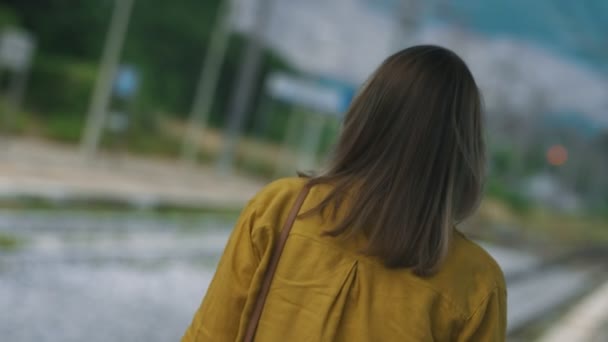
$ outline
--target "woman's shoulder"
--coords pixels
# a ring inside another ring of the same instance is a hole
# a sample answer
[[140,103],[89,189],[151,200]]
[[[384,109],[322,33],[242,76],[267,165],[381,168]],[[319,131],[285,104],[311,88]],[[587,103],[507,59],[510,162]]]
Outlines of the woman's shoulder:
[[502,270],[494,258],[482,247],[477,243],[471,240],[459,231],[455,230],[450,251],[439,272],[430,279],[436,289],[446,297],[465,314],[473,312],[490,294],[495,293],[506,295],[506,284]]
[[295,198],[300,191],[301,191],[307,180],[306,178],[296,177],[290,177],[288,178],[283,178],[275,180],[268,184],[257,193],[251,201],[251,202],[257,206],[267,206],[271,204],[283,203]]
[[306,178],[293,177],[289,178],[284,178],[276,180],[268,184],[259,191],[249,202],[246,208],[255,213],[255,216],[258,223],[266,223],[266,221],[274,223],[285,218],[288,212],[293,205],[297,196],[301,191],[307,180]]
[[504,275],[499,265],[493,257],[482,247],[477,243],[471,240],[464,234],[458,230],[454,230],[453,249],[452,257],[463,267],[474,271],[474,274],[480,273],[488,277],[490,284],[495,283],[494,285],[501,287],[504,287]]

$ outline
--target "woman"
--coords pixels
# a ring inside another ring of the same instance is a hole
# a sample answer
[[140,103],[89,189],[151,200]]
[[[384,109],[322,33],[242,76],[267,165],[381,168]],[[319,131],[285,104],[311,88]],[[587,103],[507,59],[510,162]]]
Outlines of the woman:
[[408,48],[389,57],[367,81],[347,112],[342,132],[327,171],[316,176],[284,179],[272,183],[253,198],[244,210],[229,241],[207,294],[182,341],[241,341],[283,223],[303,187],[310,187],[279,260],[255,335],[256,341],[505,341],[506,289],[503,275],[498,265],[483,249],[463,236],[455,227],[476,209],[481,194],[485,162],[480,93],[466,64],[454,53],[444,48],[424,45]]

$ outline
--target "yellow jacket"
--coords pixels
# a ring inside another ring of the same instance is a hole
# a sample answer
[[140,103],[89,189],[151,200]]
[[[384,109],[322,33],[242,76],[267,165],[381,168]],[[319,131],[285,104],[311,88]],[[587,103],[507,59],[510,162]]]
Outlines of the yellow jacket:
[[[309,217],[295,222],[278,265],[257,331],[256,341],[284,341],[288,342],[313,341],[504,341],[506,324],[506,289],[503,275],[498,265],[482,248],[456,231],[446,261],[435,275],[425,278],[417,277],[408,269],[386,269],[377,258],[364,256],[357,252],[365,243],[364,238],[344,239],[322,236],[321,232],[333,226],[319,217]],[[228,243],[206,295],[190,326],[183,337],[182,342],[207,341],[220,342],[241,340],[273,248],[278,239],[280,229],[304,183],[303,179],[291,178],[277,181],[268,186],[252,199],[242,213]],[[328,186],[320,185],[312,188],[302,208],[301,213],[312,207],[327,193]]]

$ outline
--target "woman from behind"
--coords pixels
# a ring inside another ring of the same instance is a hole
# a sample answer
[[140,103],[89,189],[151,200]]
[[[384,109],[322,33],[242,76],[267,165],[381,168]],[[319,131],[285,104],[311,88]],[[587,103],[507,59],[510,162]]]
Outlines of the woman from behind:
[[472,75],[465,63],[452,51],[437,46],[421,45],[403,50],[387,58],[363,86],[346,113],[342,131],[326,170],[320,174],[279,180],[269,185],[254,197],[244,210],[229,241],[207,293],[182,341],[243,341],[282,228],[299,195],[304,198],[272,279],[255,334],[255,341],[504,341],[506,324],[506,289],[503,274],[493,259],[481,248],[457,230],[456,225],[474,212],[481,196],[485,165],[480,93]]

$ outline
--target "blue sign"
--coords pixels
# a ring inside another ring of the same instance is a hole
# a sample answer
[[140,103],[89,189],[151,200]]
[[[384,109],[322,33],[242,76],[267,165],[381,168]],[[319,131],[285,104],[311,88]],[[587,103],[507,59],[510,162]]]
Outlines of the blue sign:
[[340,94],[340,99],[339,112],[343,113],[347,111],[357,90],[355,86],[350,83],[345,82],[335,79],[324,77],[319,77],[319,83],[326,86],[329,86],[337,90]]
[[280,72],[274,72],[269,75],[266,81],[266,86],[271,96],[290,103],[296,104],[328,114],[339,115],[343,114],[348,108],[355,92],[355,88],[349,84],[335,80],[326,78],[319,78],[303,77]]
[[124,99],[132,97],[136,92],[138,88],[139,82],[139,76],[135,68],[131,66],[126,65],[120,67],[117,73],[114,86],[114,91],[116,96]]
[[342,103],[341,112],[344,113],[347,111],[356,93],[356,89],[354,88],[350,88],[348,89],[344,89],[343,92]]

